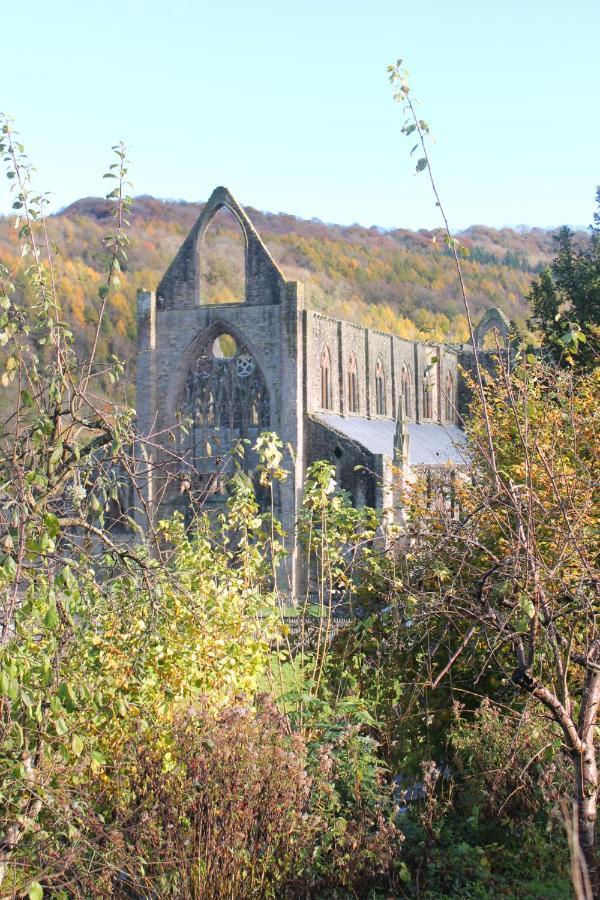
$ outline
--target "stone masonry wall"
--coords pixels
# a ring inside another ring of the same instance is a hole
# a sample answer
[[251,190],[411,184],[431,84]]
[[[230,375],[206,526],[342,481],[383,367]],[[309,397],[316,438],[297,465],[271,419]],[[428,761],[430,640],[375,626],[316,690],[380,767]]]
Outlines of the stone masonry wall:
[[[445,346],[413,342],[307,310],[305,314],[306,410],[308,415],[321,412],[321,361],[323,350],[327,347],[331,361],[332,383],[332,405],[329,411],[336,414],[376,417],[376,373],[378,360],[381,361],[385,382],[385,418],[396,418],[403,367],[408,371],[411,385],[408,419],[420,421],[423,417],[423,378],[427,368],[433,365],[433,382],[432,391],[433,421],[456,421],[456,415],[446,418],[445,390],[446,378],[450,373],[455,392],[459,382],[456,351]],[[348,365],[352,352],[356,357],[358,388],[358,412],[350,413],[348,406]]]

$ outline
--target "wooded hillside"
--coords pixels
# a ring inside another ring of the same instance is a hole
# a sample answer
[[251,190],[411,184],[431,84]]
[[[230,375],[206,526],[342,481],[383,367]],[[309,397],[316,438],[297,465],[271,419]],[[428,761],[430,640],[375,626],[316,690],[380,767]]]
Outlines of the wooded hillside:
[[[315,219],[308,221],[285,214],[263,213],[249,207],[249,215],[286,277],[303,281],[309,307],[405,337],[459,342],[468,339],[452,261],[442,240],[434,241],[434,232],[401,229],[387,231],[374,227],[329,225]],[[135,295],[138,288],[153,289],[203,208],[201,203],[162,201],[148,196],[136,198],[131,219],[131,241],[119,291],[112,293],[97,358],[105,359],[113,352],[128,362],[135,359]],[[533,275],[551,260],[554,248],[553,234],[543,229],[517,230],[471,226],[459,238],[469,252],[464,267],[475,318],[489,305],[497,305],[522,326],[527,316],[526,296]],[[83,355],[88,349],[97,315],[98,291],[103,272],[102,236],[113,229],[107,201],[87,197],[49,218],[49,231],[59,250],[56,266],[57,288],[64,304],[63,317],[73,325]],[[238,300],[243,294],[243,254],[240,231],[230,215],[223,210],[208,231],[202,276],[205,296],[214,303]],[[10,218],[0,218],[0,260],[12,268],[18,258],[16,233]],[[22,297],[29,294],[24,277],[15,278]]]

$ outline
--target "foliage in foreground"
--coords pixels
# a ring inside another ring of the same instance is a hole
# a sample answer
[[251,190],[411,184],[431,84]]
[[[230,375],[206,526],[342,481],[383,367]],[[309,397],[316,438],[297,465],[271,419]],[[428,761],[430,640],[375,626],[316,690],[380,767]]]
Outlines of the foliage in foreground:
[[[596,733],[600,686],[599,643],[597,634],[598,528],[599,513],[597,483],[599,428],[597,401],[600,372],[560,372],[535,360],[521,363],[511,372],[500,372],[498,379],[486,389],[487,419],[476,402],[470,427],[471,478],[460,487],[461,518],[454,521],[442,504],[430,505],[425,494],[413,493],[411,533],[414,537],[398,614],[413,622],[416,654],[429,698],[439,689],[470,705],[482,694],[509,705],[520,717],[519,728],[540,742],[527,767],[524,763],[517,789],[522,810],[527,793],[527,781],[541,758],[547,775],[554,765],[553,796],[569,820],[572,801],[576,809],[579,839],[573,867],[596,877],[596,844],[598,791]],[[489,452],[488,428],[492,436],[493,455]],[[538,774],[537,787],[545,780]]]

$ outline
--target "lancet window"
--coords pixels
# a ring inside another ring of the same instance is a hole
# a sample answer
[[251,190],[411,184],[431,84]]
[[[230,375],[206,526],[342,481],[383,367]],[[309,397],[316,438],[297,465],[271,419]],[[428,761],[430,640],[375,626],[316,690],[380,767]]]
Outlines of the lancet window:
[[403,365],[401,375],[401,392],[403,400],[404,409],[404,413],[407,417],[411,416],[411,384],[412,382],[410,369],[407,365]]
[[348,376],[348,412],[359,412],[358,382],[357,373],[357,364],[355,355],[352,351],[348,363],[347,378]]
[[324,409],[332,409],[332,387],[331,364],[331,359],[328,346],[323,348],[321,356],[321,407]]
[[423,378],[423,388],[422,392],[423,406],[423,418],[430,419],[434,418],[434,402],[435,380],[436,373],[435,364],[430,364],[425,370]]
[[379,356],[376,363],[375,382],[376,406],[376,411],[377,415],[386,415],[386,395],[385,374],[383,364],[381,359]]

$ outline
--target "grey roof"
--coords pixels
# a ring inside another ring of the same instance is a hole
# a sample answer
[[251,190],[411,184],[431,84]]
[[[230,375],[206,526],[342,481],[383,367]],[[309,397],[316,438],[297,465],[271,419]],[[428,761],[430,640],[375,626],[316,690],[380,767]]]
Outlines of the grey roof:
[[[454,424],[419,423],[408,422],[410,466],[441,465],[451,462],[463,466],[466,462],[466,441],[464,431]],[[314,419],[333,431],[360,444],[371,453],[393,458],[394,454],[395,421],[390,419],[371,419],[355,416],[346,417],[329,413],[314,414]]]

